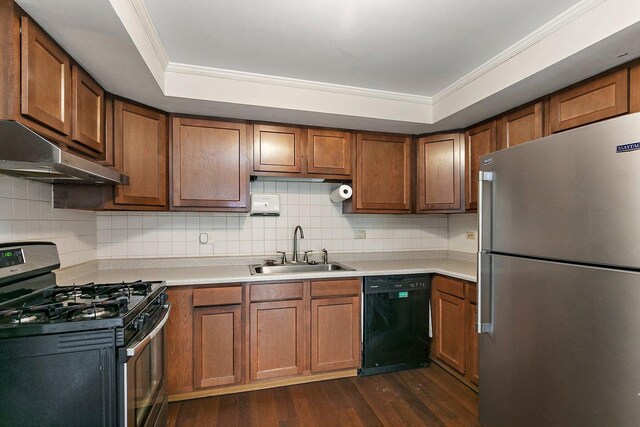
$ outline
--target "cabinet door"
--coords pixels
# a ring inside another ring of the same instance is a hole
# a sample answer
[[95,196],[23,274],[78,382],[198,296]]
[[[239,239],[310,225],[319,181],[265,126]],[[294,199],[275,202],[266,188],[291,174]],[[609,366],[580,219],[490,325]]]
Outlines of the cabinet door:
[[77,142],[99,153],[104,152],[104,134],[105,130],[104,119],[104,90],[83,70],[78,66],[74,65],[72,68],[72,139]]
[[588,81],[582,84],[561,91],[551,96],[549,105],[550,109],[549,116],[551,133],[557,132],[605,119],[628,112],[628,69],[623,69],[604,75]]
[[476,329],[476,320],[478,315],[477,304],[470,303],[468,306],[467,335],[467,373],[466,372],[467,377],[473,384],[478,385],[479,381],[479,374],[478,355],[479,351],[478,342],[478,335]]
[[417,164],[418,178],[417,183],[418,187],[417,208],[418,212],[455,212],[463,210],[461,195],[461,160],[463,151],[461,147],[461,136],[457,134],[446,134],[444,135],[436,135],[420,138],[418,142],[418,155]]
[[498,124],[498,149],[504,149],[530,141],[539,138],[543,137],[543,111],[542,102],[538,102],[506,115],[499,119]]
[[211,387],[241,383],[241,356],[242,352],[241,315],[241,306],[204,307],[194,309],[193,333],[194,339],[194,388],[200,388]]
[[71,72],[69,56],[28,17],[24,16],[21,19],[22,32],[21,39],[21,54],[22,58],[21,75],[21,113],[65,135],[69,135],[71,130]]
[[172,197],[172,206],[179,207],[223,208],[246,211],[248,195],[249,175],[247,168],[247,133],[245,124],[183,118],[172,119],[172,164],[173,168]]
[[387,212],[409,212],[411,208],[411,170],[410,151],[411,141],[409,137],[394,135],[383,135],[358,133],[356,143],[356,154],[357,164],[354,196],[355,210]]
[[268,172],[298,173],[302,172],[302,156],[300,131],[298,128],[266,125],[259,125],[257,123],[254,127],[254,171]]
[[307,134],[307,171],[311,174],[338,175],[349,179],[351,172],[352,134],[348,132],[344,132],[320,129],[308,129]]
[[465,353],[466,349],[465,342],[466,327],[465,322],[466,317],[465,300],[436,290],[434,293],[434,302],[435,326],[436,330],[435,335],[435,355],[440,359],[462,374],[465,374]]
[[630,103],[629,107],[630,113],[640,112],[640,62],[631,67],[629,72],[630,74],[629,80],[630,82],[630,86],[629,90],[630,94]]
[[466,156],[465,179],[466,183],[465,202],[467,210],[473,210],[477,209],[477,205],[479,161],[480,157],[490,153],[496,150],[496,121],[489,122],[470,129],[465,132],[466,150]]
[[311,301],[311,371],[315,373],[339,369],[357,368],[360,364],[360,304],[359,297],[316,299]]
[[305,340],[303,304],[302,300],[255,303],[250,303],[250,374],[251,380],[255,380],[301,374],[304,369],[304,359],[305,355],[304,344]]
[[171,304],[171,311],[166,326],[166,335],[165,346],[166,356],[165,360],[167,388],[169,394],[183,393],[193,391],[193,382],[194,378],[193,369],[193,316],[192,299],[193,295],[191,287],[186,286],[182,287],[175,287],[167,289],[168,299]]
[[115,204],[121,204],[159,206],[167,206],[167,158],[168,154],[167,127],[167,117],[160,112],[122,101],[117,99],[114,103],[114,139],[115,167],[129,177],[129,185],[119,185],[115,187]]

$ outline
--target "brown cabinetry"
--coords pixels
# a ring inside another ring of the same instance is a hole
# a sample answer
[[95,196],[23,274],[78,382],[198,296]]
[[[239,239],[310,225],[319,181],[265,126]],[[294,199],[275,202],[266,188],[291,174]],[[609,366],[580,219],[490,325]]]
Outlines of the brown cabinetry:
[[167,209],[168,169],[167,161],[168,151],[167,116],[158,111],[121,100],[114,100],[114,139],[115,167],[129,177],[129,185],[116,185],[114,203],[118,205],[129,205],[148,206]]
[[417,156],[417,212],[432,213],[447,213],[465,211],[462,202],[462,191],[463,149],[462,136],[458,134],[442,134],[423,137],[418,139]]
[[434,330],[433,355],[434,359],[469,384],[478,385],[478,338],[475,327],[477,316],[477,307],[476,284],[448,277],[436,275],[432,280],[432,301]]
[[103,153],[105,149],[104,142],[105,127],[104,118],[105,95],[104,91],[83,69],[76,65],[72,65],[72,139],[76,142],[99,153]]
[[254,125],[253,146],[253,169],[255,172],[288,173],[302,173],[302,157],[301,132],[299,128],[258,124]]
[[248,195],[249,179],[247,155],[247,125],[242,123],[174,117],[172,121],[172,208],[181,209],[196,208],[200,210],[230,210],[246,212],[248,208]]
[[629,92],[629,112],[631,113],[640,112],[640,63],[637,63],[630,67],[629,73],[630,73],[629,79],[630,83]]
[[325,176],[334,176],[337,178],[351,179],[352,149],[352,134],[348,132],[323,129],[308,129],[306,137],[307,171],[310,174],[319,174]]
[[479,158],[496,150],[496,122],[494,120],[469,129],[465,133],[466,154],[465,159],[465,204],[467,210],[476,210],[478,207],[478,175],[480,164]]
[[537,103],[524,107],[505,115],[498,119],[497,126],[497,149],[505,149],[514,146],[539,138],[543,137],[543,102],[537,102]]
[[21,75],[22,94],[21,113],[35,120],[64,135],[69,135],[71,131],[71,59],[37,24],[24,15],[21,19],[22,33],[21,53],[22,58]]
[[315,373],[341,369],[354,369],[360,366],[360,281],[355,279],[336,281],[319,281],[311,283],[311,371]]
[[165,328],[166,332],[165,350],[166,356],[165,361],[168,394],[175,394],[193,391],[193,291],[192,287],[184,287],[172,287],[167,290],[168,299],[171,304],[171,311]]
[[624,68],[617,71],[603,75],[555,93],[550,98],[549,108],[550,132],[553,133],[623,114],[629,111],[628,98],[628,70]]
[[356,172],[354,180],[354,194],[351,202],[342,204],[345,212],[398,213],[409,213],[411,209],[411,140],[408,136],[385,134],[372,134],[358,133],[356,139]]

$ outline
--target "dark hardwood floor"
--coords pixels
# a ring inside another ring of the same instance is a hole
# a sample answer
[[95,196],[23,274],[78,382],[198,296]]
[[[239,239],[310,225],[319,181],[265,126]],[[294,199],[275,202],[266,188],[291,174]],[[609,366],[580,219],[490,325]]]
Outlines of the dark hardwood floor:
[[169,407],[169,426],[367,426],[478,426],[478,395],[432,362],[431,367],[365,377],[356,377],[312,383],[171,403]]

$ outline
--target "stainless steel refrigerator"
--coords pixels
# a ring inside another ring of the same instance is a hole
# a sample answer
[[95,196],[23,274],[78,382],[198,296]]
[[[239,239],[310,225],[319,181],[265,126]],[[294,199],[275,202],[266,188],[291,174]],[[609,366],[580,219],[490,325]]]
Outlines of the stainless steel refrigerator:
[[547,137],[489,155],[481,158],[479,189],[479,320],[480,422],[485,426],[640,426],[640,112]]

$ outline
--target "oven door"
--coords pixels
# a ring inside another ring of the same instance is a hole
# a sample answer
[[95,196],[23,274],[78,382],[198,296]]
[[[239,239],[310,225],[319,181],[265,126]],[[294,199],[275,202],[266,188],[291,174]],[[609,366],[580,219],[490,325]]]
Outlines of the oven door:
[[122,408],[120,415],[121,425],[128,427],[149,427],[166,425],[167,413],[167,397],[164,366],[165,362],[164,349],[164,326],[168,318],[170,310],[170,303],[167,303],[154,313],[150,322],[143,329],[140,334],[121,354],[123,359],[120,365],[121,373],[121,381],[120,385]]

